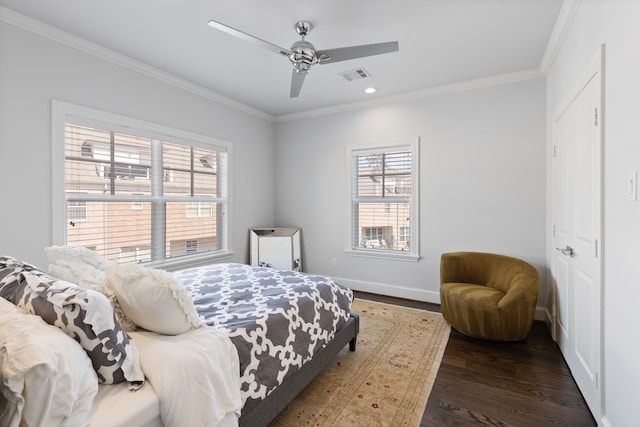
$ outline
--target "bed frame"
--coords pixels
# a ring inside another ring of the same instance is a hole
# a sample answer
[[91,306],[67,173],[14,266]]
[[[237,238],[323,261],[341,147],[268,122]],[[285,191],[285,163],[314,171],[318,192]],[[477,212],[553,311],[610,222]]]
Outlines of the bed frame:
[[239,420],[239,427],[259,427],[266,426],[315,378],[335,357],[344,347],[348,342],[350,351],[355,351],[357,336],[359,329],[359,316],[352,312],[350,317],[342,328],[336,332],[334,339],[314,355],[312,359],[299,370],[287,379],[270,394],[248,412],[243,411]]

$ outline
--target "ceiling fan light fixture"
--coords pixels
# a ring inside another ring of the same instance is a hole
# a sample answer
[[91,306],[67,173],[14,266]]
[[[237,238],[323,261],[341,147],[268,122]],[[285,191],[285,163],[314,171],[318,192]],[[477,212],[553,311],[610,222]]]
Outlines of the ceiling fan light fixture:
[[378,90],[374,87],[368,87],[363,91],[367,94],[372,94],[376,92]]

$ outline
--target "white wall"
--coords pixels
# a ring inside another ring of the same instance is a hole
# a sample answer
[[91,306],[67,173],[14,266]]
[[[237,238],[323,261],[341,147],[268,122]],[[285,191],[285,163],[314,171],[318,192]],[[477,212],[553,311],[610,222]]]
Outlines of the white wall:
[[[439,271],[440,255],[445,252],[462,250],[497,252],[525,259],[544,273],[545,257],[545,90],[544,78],[531,80],[358,110],[281,122],[277,125],[276,160],[276,219],[279,226],[298,226],[302,228],[304,271],[331,275],[356,289],[439,303]],[[419,262],[372,259],[345,255],[348,229],[348,196],[346,188],[349,179],[345,174],[345,145],[413,139],[420,137],[420,251],[422,258]],[[331,267],[331,258],[338,258],[338,267]]]
[[51,245],[51,98],[132,117],[233,142],[235,158],[232,189],[234,198],[232,247],[236,251],[232,261],[245,262],[248,258],[248,229],[253,226],[273,222],[273,160],[275,123],[235,109],[132,70],[0,21],[0,223],[3,231],[0,240],[0,254],[14,256],[42,266],[47,262],[42,248]]
[[640,338],[637,332],[640,316],[638,305],[640,298],[640,202],[626,200],[626,179],[629,171],[640,171],[640,52],[638,48],[640,37],[640,2],[633,0],[582,0],[559,52],[547,76],[547,105],[548,123],[552,122],[555,113],[602,44],[606,44],[604,80],[604,196],[605,202],[603,236],[604,262],[604,329],[603,351],[604,371],[601,375],[604,393],[602,425],[623,426],[640,425],[640,369],[637,361],[640,353]]

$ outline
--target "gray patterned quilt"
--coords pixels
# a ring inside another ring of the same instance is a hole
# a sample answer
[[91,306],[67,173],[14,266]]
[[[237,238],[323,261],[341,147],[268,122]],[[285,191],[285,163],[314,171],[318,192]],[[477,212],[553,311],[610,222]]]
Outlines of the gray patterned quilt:
[[316,351],[324,347],[344,324],[349,316],[353,295],[351,290],[326,277],[240,264],[216,264],[174,272],[175,277],[181,280],[188,291],[192,294],[197,311],[205,318],[207,324],[221,328],[227,332],[238,351],[240,362],[242,393],[245,410],[254,406],[310,359]]

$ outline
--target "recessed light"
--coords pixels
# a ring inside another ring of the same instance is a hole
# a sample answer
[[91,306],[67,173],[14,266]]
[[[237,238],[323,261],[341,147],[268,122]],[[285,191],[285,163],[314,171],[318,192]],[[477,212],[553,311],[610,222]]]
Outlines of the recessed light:
[[365,93],[370,94],[372,94],[376,92],[376,88],[374,87],[369,87],[365,89]]

